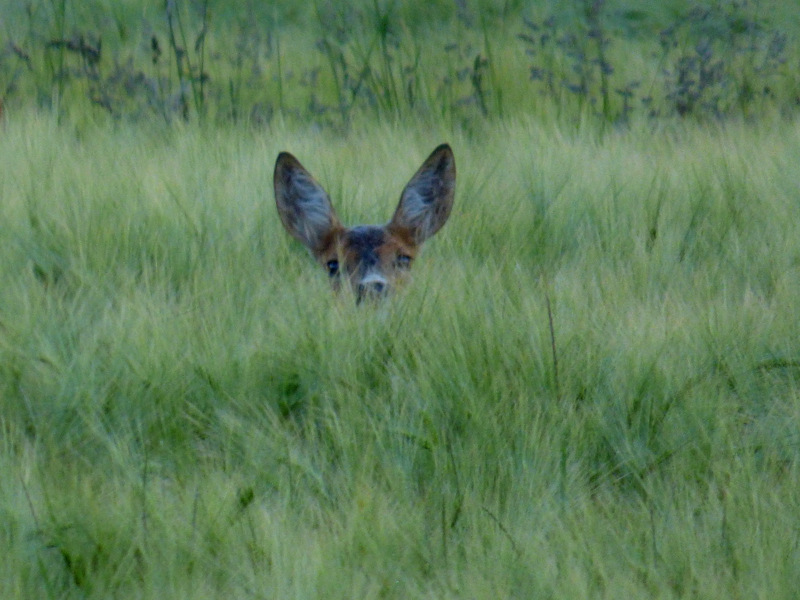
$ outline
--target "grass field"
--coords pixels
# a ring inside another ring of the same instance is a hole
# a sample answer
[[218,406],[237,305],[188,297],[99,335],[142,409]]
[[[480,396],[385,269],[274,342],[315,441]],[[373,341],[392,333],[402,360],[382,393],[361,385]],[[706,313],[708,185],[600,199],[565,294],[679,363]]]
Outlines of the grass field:
[[[571,97],[576,106],[561,114],[555,97],[544,97],[545,108],[519,106],[525,89],[513,87],[511,73],[527,59],[517,57],[489,90],[488,114],[481,115],[480,101],[442,108],[441,119],[400,102],[393,118],[355,103],[347,122],[277,112],[270,121],[202,119],[194,104],[188,118],[120,118],[52,90],[64,103],[39,102],[44,70],[8,96],[0,137],[0,549],[0,599],[17,598],[443,598],[758,598],[795,599],[800,575],[800,258],[799,120],[788,104],[756,102],[725,116],[697,107],[688,116],[605,113],[590,98],[602,98],[602,86]],[[272,168],[278,151],[292,151],[327,188],[342,220],[349,224],[387,221],[407,180],[435,145],[450,142],[458,167],[456,201],[449,223],[427,244],[407,286],[382,304],[356,306],[351,296],[332,294],[325,274],[280,226],[272,193]],[[545,12],[506,3],[512,17],[542,18]],[[284,13],[300,29],[306,16]]]

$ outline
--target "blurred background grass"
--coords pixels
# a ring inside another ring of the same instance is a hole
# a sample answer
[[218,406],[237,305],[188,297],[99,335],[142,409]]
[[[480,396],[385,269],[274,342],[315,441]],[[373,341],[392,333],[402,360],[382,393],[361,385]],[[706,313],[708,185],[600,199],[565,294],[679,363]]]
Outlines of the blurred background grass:
[[678,117],[695,119],[756,118],[766,113],[794,113],[798,105],[798,16],[794,3],[784,0],[723,1],[692,3],[675,0],[660,3],[587,0],[567,4],[556,2],[430,2],[365,0],[351,3],[227,2],[208,0],[171,0],[160,3],[51,0],[5,4],[0,10],[0,99],[12,111],[24,106],[47,108],[79,120],[109,117],[114,120],[177,119],[226,123],[244,121],[261,127],[278,120],[346,130],[359,117],[395,122],[404,118],[467,128],[484,119],[530,115],[567,124],[588,120],[605,124],[623,124],[634,118]]

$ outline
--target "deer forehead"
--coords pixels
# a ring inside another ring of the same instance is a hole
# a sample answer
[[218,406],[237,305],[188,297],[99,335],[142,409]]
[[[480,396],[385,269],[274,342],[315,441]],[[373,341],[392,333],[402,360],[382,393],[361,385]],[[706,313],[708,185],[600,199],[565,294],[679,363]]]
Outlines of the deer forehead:
[[387,237],[387,233],[383,227],[375,226],[358,226],[345,231],[342,241],[342,245],[346,251],[359,257],[363,260],[367,260],[376,256],[379,249],[386,243]]
[[341,230],[338,237],[338,248],[345,262],[350,265],[360,265],[364,267],[379,266],[394,259],[398,254],[405,254],[413,258],[416,253],[416,248],[410,241],[382,226],[366,225]]

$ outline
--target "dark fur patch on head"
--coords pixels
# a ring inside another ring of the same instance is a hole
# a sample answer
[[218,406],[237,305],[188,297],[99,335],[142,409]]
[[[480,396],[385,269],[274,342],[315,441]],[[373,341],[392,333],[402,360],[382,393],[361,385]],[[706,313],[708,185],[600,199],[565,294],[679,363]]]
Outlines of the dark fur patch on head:
[[346,232],[344,238],[344,248],[347,255],[349,268],[355,268],[357,264],[362,269],[369,268],[375,266],[379,263],[379,257],[378,250],[385,243],[386,235],[384,228],[375,226],[359,226],[351,229]]

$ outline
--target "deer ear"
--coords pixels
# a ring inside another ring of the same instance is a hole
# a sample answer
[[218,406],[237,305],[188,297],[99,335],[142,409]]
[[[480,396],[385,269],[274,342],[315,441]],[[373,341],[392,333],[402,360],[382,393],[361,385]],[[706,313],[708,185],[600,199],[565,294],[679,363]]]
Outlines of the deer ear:
[[449,144],[442,144],[434,150],[411,179],[404,189],[398,206],[388,228],[403,231],[417,244],[421,244],[439,230],[446,222],[450,214],[454,199],[456,172],[454,156]]
[[321,186],[292,154],[281,152],[277,157],[274,173],[274,193],[279,216],[283,225],[289,234],[304,244],[315,254],[322,252],[330,242],[331,235],[341,226],[327,194]]

